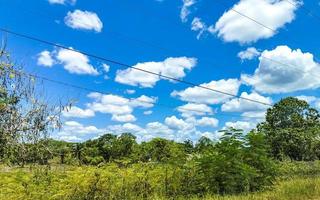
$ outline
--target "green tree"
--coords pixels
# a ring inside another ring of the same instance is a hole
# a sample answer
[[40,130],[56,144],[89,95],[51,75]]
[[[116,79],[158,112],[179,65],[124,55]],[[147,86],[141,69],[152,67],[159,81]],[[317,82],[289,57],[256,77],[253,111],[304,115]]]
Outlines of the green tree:
[[320,132],[320,116],[317,110],[311,108],[307,102],[293,97],[288,97],[280,101],[267,111],[266,117],[266,121],[262,123],[258,126],[258,130],[264,133],[268,142],[270,145],[271,153],[275,158],[280,159],[289,158],[293,160],[313,160],[317,157],[314,151],[314,147],[317,143]]

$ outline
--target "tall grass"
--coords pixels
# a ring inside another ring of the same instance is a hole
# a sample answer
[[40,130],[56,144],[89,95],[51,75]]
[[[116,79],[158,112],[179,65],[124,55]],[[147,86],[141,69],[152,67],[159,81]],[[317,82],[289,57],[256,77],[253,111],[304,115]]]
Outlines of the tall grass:
[[[179,191],[180,184],[179,175],[181,172],[169,166],[159,166],[161,165],[147,166],[136,165],[126,168],[120,168],[116,165],[109,165],[98,168],[89,166],[81,167],[63,166],[48,168],[44,167],[24,168],[8,168],[0,167],[0,199],[3,200],[67,200],[89,200],[94,199],[98,200],[119,199],[124,200],[154,199],[158,200],[173,199],[189,199],[198,200],[202,199],[215,200],[309,200],[320,200],[320,177],[316,176],[314,170],[318,170],[318,165],[312,165],[312,167],[302,167],[303,163],[298,163],[298,167],[294,164],[286,164],[282,168],[286,175],[284,179],[279,179],[278,183],[271,190],[258,193],[245,195],[223,196],[205,195],[201,197],[195,196],[182,195]],[[314,176],[306,176],[300,173],[305,169],[306,174],[314,174]],[[298,175],[290,176],[288,174],[299,171]]]

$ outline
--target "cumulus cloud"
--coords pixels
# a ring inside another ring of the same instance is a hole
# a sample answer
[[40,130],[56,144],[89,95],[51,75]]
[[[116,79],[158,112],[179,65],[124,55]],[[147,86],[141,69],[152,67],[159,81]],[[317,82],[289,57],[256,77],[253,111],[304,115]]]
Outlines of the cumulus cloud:
[[93,126],[86,126],[78,122],[74,121],[66,121],[63,125],[61,131],[57,133],[57,138],[63,140],[74,142],[82,141],[88,137],[96,136],[105,132],[105,130],[103,129],[98,129],[97,127]]
[[249,121],[237,121],[235,122],[226,122],[225,125],[224,129],[229,128],[241,129],[242,130],[246,133],[250,132],[250,131],[256,127],[257,123]]
[[93,99],[93,102],[87,104],[87,107],[93,111],[112,115],[112,120],[114,121],[125,122],[131,122],[136,121],[136,118],[131,114],[134,110],[134,108],[149,108],[153,107],[153,105],[157,100],[158,99],[154,97],[150,97],[143,95],[137,98],[133,99],[129,99],[116,95],[105,95],[98,93],[89,93],[88,97]]
[[[195,58],[180,57],[176,58],[168,58],[162,62],[151,62],[139,63],[133,66],[133,67],[138,69],[150,71],[161,75],[170,77],[178,79],[185,77],[185,70],[190,70],[196,65],[197,61]],[[115,81],[120,83],[134,86],[147,87],[152,88],[161,78],[159,76],[130,68],[123,70],[117,70],[116,77]]]
[[76,106],[73,106],[69,109],[65,109],[62,111],[62,115],[67,118],[88,118],[93,117],[95,116],[95,112],[93,110],[87,109],[82,109]]
[[66,25],[74,29],[87,30],[92,30],[96,32],[101,32],[102,28],[103,28],[103,24],[96,13],[87,11],[76,10],[73,12],[68,12],[67,15],[64,20]]
[[77,52],[65,49],[60,49],[57,53],[56,58],[64,67],[64,69],[71,73],[76,74],[82,74],[97,75],[99,74],[95,68],[89,63],[89,59],[87,56]]
[[242,98],[236,98],[229,100],[231,101],[226,102],[222,105],[221,110],[225,112],[246,112],[259,111],[263,111],[270,107],[269,106],[245,100],[246,99],[241,99],[244,98],[249,99],[265,103],[266,104],[272,104],[272,102],[271,98],[262,96],[255,92],[249,94],[246,92],[242,92],[240,96]]
[[64,4],[68,3],[72,5],[74,5],[76,2],[76,0],[49,0],[47,1],[51,4],[60,4],[64,5]]
[[[38,65],[47,67],[51,67],[56,64],[60,64],[63,65],[64,69],[73,74],[79,74],[81,75],[86,74],[93,75],[97,75],[99,74],[97,70],[91,65],[88,57],[87,56],[72,50],[64,49],[60,49],[50,52],[46,50],[38,54],[38,58],[37,63]],[[74,49],[71,46],[70,49]]]
[[181,113],[181,116],[188,118],[194,116],[210,115],[213,114],[212,108],[205,104],[187,103],[189,104],[182,105],[184,106],[180,106],[176,109]]
[[46,50],[38,54],[38,58],[37,63],[38,65],[47,67],[51,67],[55,64],[55,60],[52,57],[51,52],[50,52]]
[[124,122],[132,122],[136,121],[136,117],[134,115],[130,114],[118,115],[116,114],[111,116],[113,117],[111,118],[113,121]]
[[257,49],[253,47],[250,47],[246,49],[247,50],[241,51],[239,52],[237,56],[243,61],[246,60],[251,60],[259,56],[260,54],[260,53]]
[[180,17],[182,21],[183,22],[187,22],[188,19],[187,19],[189,15],[191,12],[190,13],[190,9],[196,2],[196,0],[181,0],[183,1],[183,5],[181,9],[180,16]]
[[262,93],[276,94],[277,93],[286,93],[303,90],[311,89],[315,89],[320,87],[320,79],[314,75],[316,74],[320,74],[320,65],[314,59],[313,55],[310,53],[305,53],[300,50],[301,49],[293,50],[286,46],[279,46],[272,50],[271,51],[267,50],[263,51],[259,59],[260,61],[258,68],[255,71],[253,75],[244,74],[240,75],[243,82],[248,85],[252,85],[255,90]]
[[[181,100],[189,102],[207,104],[218,104],[224,102],[229,99],[232,98],[228,95],[227,95],[212,91],[203,88],[195,87],[190,87],[182,91],[173,91],[170,96],[177,97]],[[230,94],[237,95],[239,88],[241,84],[237,79],[226,79],[228,80],[221,79],[223,80],[216,81],[212,81],[208,83],[205,83],[201,84],[201,86],[215,90],[217,90],[225,92]]]
[[201,119],[197,120],[197,121],[196,125],[199,126],[204,126],[213,127],[217,127],[219,123],[219,120],[215,118],[203,117]]
[[272,0],[241,0],[236,4],[229,10],[222,15],[216,23],[214,27],[212,26],[209,30],[213,33],[217,33],[218,37],[222,38],[225,42],[231,42],[248,43],[255,42],[260,39],[264,39],[272,37],[276,32],[266,28],[247,18],[238,14],[241,13],[274,30],[277,30],[283,27],[285,24],[290,23],[294,20],[295,16],[295,12],[298,8],[301,3],[297,0],[290,0],[294,5],[290,4],[286,1]]
[[170,116],[172,117],[168,117],[165,119],[165,123],[169,128],[176,129],[181,129],[179,130],[187,129],[189,126],[190,125],[183,120],[184,119],[179,119],[175,116]]

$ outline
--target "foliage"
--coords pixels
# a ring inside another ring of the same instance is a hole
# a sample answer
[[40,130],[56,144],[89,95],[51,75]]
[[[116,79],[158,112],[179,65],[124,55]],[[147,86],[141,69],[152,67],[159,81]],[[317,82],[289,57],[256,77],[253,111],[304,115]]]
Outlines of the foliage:
[[[25,168],[15,168],[0,167],[0,199],[22,199],[29,200],[33,199],[64,200],[76,200],[94,199],[98,200],[137,199],[210,199],[214,200],[218,199],[225,200],[265,199],[284,200],[317,199],[320,194],[320,179],[315,176],[308,178],[302,178],[296,177],[292,179],[283,180],[276,184],[275,189],[264,191],[260,193],[246,194],[235,196],[219,196],[212,194],[204,193],[200,196],[193,193],[185,193],[198,186],[196,181],[186,184],[187,180],[192,181],[189,176],[183,176],[183,169],[176,169],[174,165],[151,164],[134,164],[127,168],[120,168],[114,164],[109,164],[101,167],[84,166],[80,167],[64,166],[59,165],[48,168],[44,166],[39,166],[31,169]],[[303,167],[303,162],[299,164]]]
[[275,167],[273,162],[267,155],[267,150],[266,143],[262,134],[253,132],[250,133],[245,137],[240,130],[231,129],[224,131],[225,135],[221,139],[215,146],[210,153],[202,155],[199,160],[200,173],[201,173],[203,177],[202,184],[212,193],[227,194],[247,192],[257,191],[264,187],[272,185],[275,177]]
[[24,73],[21,68],[17,67],[17,64],[12,63],[9,54],[3,50],[1,50],[0,57],[0,161],[8,162],[16,164],[23,165],[28,162],[36,162],[47,163],[48,159],[48,152],[45,147],[45,143],[43,140],[47,138],[49,131],[60,124],[57,116],[60,110],[55,107],[51,107],[44,101],[39,96],[35,89],[35,78]]
[[302,100],[296,99],[298,98],[288,97],[275,104],[272,108],[268,109],[266,116],[266,122],[262,123],[258,126],[258,129],[265,134],[269,144],[272,155],[276,158],[282,160],[288,158],[294,160],[313,160],[318,159],[319,153],[316,149],[319,147],[320,127],[320,115],[318,111],[310,107],[308,103]]

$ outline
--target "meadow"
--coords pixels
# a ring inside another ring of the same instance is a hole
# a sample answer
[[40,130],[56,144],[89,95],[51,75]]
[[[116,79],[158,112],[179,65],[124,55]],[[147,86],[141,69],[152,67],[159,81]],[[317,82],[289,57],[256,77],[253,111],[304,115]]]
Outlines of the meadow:
[[320,164],[317,162],[290,162],[281,164],[280,175],[273,186],[257,193],[240,194],[234,195],[217,195],[213,194],[193,195],[181,195],[179,188],[181,171],[173,169],[166,165],[144,165],[136,164],[129,167],[121,168],[114,164],[110,164],[98,167],[94,166],[84,166],[78,167],[66,165],[54,165],[49,168],[44,166],[27,166],[24,168],[1,166],[0,181],[0,199],[7,200],[15,199],[28,200],[39,199],[53,200],[110,199],[157,199],[161,200],[168,199],[184,199],[233,200],[291,200],[320,199]]

